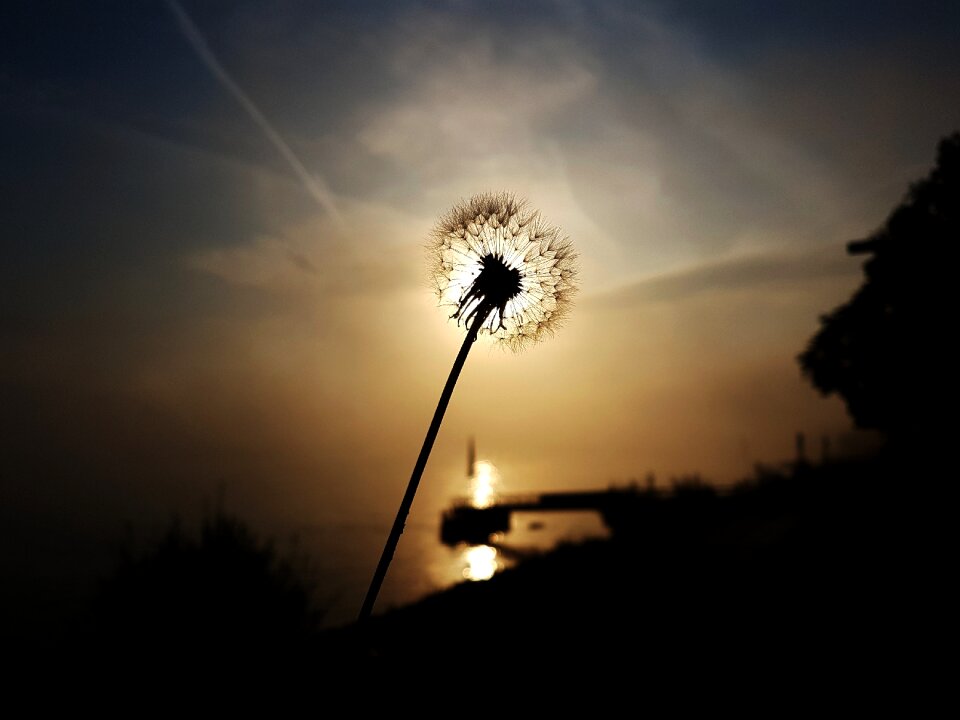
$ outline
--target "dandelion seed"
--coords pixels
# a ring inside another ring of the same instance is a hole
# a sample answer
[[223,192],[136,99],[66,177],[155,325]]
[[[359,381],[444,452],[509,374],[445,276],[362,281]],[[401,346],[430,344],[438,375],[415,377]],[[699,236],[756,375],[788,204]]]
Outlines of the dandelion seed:
[[452,308],[451,318],[464,325],[467,333],[446,383],[360,613],[361,622],[369,617],[397,545],[445,411],[469,351],[480,333],[489,335],[516,352],[550,334],[567,313],[575,290],[576,256],[568,239],[542,221],[539,213],[528,209],[525,202],[508,193],[485,193],[457,205],[434,227],[428,246],[433,281],[441,304]]
[[538,213],[528,209],[526,202],[506,193],[487,193],[458,204],[438,222],[431,235],[428,248],[433,283],[441,304],[453,308],[452,318],[467,326],[480,315],[484,316],[479,332],[516,351],[539,341],[554,330],[567,314],[575,291],[576,255],[569,240],[543,221]]

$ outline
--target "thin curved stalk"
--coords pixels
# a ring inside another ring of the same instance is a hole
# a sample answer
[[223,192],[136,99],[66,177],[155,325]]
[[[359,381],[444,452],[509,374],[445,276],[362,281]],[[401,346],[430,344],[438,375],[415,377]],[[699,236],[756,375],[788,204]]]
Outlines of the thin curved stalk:
[[439,401],[409,482],[367,593],[358,618],[361,622],[369,618],[403,530],[425,467],[455,386],[468,354],[476,339],[480,328],[495,307],[489,306],[477,313],[469,327],[462,346],[456,358],[440,397]]

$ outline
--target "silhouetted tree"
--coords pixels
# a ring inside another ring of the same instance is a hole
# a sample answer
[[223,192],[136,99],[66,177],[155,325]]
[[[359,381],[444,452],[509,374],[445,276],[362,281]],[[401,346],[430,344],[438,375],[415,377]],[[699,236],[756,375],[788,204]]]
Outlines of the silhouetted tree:
[[104,583],[98,603],[98,630],[102,650],[133,659],[174,660],[180,664],[201,661],[207,662],[260,663],[308,653],[322,618],[314,606],[313,586],[303,566],[303,558],[281,557],[270,542],[260,541],[242,521],[219,512],[205,520],[198,539],[188,536],[175,524],[155,548],[140,556],[128,556],[115,574]]
[[838,393],[844,400],[856,426],[881,430],[892,437],[911,440],[936,434],[951,425],[956,399],[957,353],[955,347],[956,325],[957,248],[960,241],[960,133],[955,133],[939,142],[937,164],[928,177],[912,185],[902,203],[891,213],[883,227],[867,239],[850,243],[847,252],[873,254],[864,264],[865,281],[849,301],[821,319],[822,327],[798,358],[803,372],[823,395]]

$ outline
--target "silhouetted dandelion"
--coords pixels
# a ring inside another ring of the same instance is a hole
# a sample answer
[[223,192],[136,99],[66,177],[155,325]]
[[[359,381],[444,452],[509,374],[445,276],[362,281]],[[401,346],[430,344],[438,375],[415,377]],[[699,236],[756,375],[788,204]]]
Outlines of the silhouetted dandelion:
[[507,193],[485,193],[455,205],[449,213],[442,217],[431,233],[427,249],[432,277],[441,305],[452,308],[451,318],[466,328],[466,337],[447,380],[395,521],[360,613],[361,620],[369,617],[403,529],[421,477],[457,380],[470,349],[480,333],[487,334],[503,345],[517,351],[548,336],[566,316],[575,290],[576,256],[569,240],[543,221],[539,213],[529,209],[525,201]]
[[454,308],[453,317],[467,326],[475,318],[486,315],[479,328],[512,349],[519,350],[551,333],[568,312],[574,288],[576,256],[569,241],[512,195],[500,193],[479,195],[454,207],[438,224],[432,233],[429,250],[436,290],[442,304]]

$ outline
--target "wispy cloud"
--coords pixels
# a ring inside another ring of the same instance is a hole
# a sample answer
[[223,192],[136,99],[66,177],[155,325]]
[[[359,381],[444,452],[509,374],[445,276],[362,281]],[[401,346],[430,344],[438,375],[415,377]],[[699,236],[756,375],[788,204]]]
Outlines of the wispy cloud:
[[[334,227],[329,217],[314,217],[281,229],[274,234],[259,236],[246,243],[202,249],[185,257],[187,268],[216,277],[235,287],[255,288],[283,297],[299,300],[305,295],[321,297],[389,294],[412,289],[424,284],[421,256],[408,250],[421,242],[421,229],[426,223],[382,205],[345,202],[342,208],[350,230]],[[375,239],[364,243],[349,242],[352,235]],[[330,239],[327,243],[317,243],[318,236]]]
[[610,292],[594,295],[589,302],[622,306],[653,302],[671,302],[702,293],[735,291],[752,288],[776,286],[794,282],[805,283],[818,278],[847,276],[854,277],[860,272],[860,262],[844,255],[842,249],[832,245],[804,252],[780,253],[759,253],[707,262],[681,270],[648,278]]
[[328,214],[342,227],[343,221],[333,195],[322,178],[308,171],[284,139],[252,100],[226,70],[219,61],[193,21],[176,0],[167,0],[167,5],[176,19],[181,31],[205,66],[223,87],[236,99],[292,169],[307,191]]

